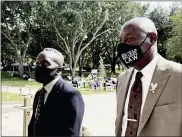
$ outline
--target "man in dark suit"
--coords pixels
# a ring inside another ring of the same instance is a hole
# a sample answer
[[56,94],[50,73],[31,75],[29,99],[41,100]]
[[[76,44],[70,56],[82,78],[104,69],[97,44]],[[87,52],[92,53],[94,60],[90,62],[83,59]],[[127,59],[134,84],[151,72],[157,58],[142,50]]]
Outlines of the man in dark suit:
[[37,65],[35,71],[35,77],[36,81],[42,83],[43,87],[35,94],[33,105],[33,113],[28,128],[28,136],[80,136],[80,128],[82,123],[84,112],[84,102],[82,97],[79,91],[78,91],[72,86],[64,82],[64,81],[59,74],[61,67],[62,69],[64,59],[61,53],[55,49],[49,48],[45,48],[37,57]]

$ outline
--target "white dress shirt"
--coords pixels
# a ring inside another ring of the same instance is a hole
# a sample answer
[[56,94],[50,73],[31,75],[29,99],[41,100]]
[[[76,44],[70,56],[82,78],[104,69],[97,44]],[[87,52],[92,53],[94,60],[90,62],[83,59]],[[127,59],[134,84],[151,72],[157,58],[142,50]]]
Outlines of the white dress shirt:
[[45,86],[44,88],[47,92],[45,94],[44,103],[44,105],[46,101],[49,94],[52,90],[52,89],[55,84],[60,78],[60,76],[57,77]]
[[[158,55],[156,55],[152,61],[144,68],[140,71],[142,72],[143,76],[141,79],[142,83],[142,98],[141,115],[142,115],[143,108],[147,95],[150,85],[154,71],[157,64],[158,59]],[[132,86],[135,80],[136,73],[138,72],[135,68],[134,71],[131,81],[128,91],[125,103],[124,110],[124,114],[122,122],[122,131],[121,136],[125,136],[126,128],[127,128],[128,112],[128,107],[130,92]]]

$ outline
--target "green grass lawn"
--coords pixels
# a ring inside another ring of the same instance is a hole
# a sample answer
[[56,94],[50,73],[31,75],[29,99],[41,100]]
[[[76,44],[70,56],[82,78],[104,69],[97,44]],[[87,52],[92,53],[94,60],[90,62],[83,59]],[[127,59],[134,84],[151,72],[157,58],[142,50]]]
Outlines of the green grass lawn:
[[[108,91],[102,90],[94,90],[87,88],[79,88],[81,89],[77,89],[81,92],[81,94],[85,95],[96,94],[104,93],[108,93]],[[113,89],[112,92],[115,92],[115,89]]]
[[[1,72],[1,78],[2,86],[6,86],[21,87],[25,87],[30,86],[28,87],[39,89],[41,86],[42,85],[35,81],[31,81],[20,79],[19,77],[15,77],[9,76],[10,75],[6,72]],[[77,89],[81,92],[81,94],[85,95],[96,94],[104,93],[108,93],[107,91],[103,90],[93,90],[89,89],[88,82],[87,83],[87,79],[86,77],[84,78],[86,82],[86,88],[81,88]],[[7,99],[7,94],[6,92],[2,92],[2,102],[7,102],[5,101],[11,102],[20,101],[20,96],[19,94],[9,93],[8,92],[8,97]],[[116,89],[113,89],[113,93],[115,90]],[[22,99],[23,101],[23,97],[22,95]]]
[[31,86],[33,88],[38,88],[42,85],[40,84],[39,83],[35,81],[31,81],[20,79],[19,77],[15,77],[9,76],[10,75],[6,72],[1,72],[1,78],[2,86],[7,86],[22,87]]
[[[12,93],[10,93],[2,92],[1,96],[2,98],[2,102],[7,102],[5,101],[10,102],[20,101],[21,99],[20,100],[20,95]],[[22,95],[22,99],[23,101],[23,97]]]
[[[8,72],[1,72],[1,78],[2,86],[9,86],[20,87],[24,87],[28,86],[32,88],[37,88],[41,87],[41,84],[35,81],[36,80],[32,81],[24,80],[18,77],[14,77],[10,76]],[[84,79],[86,82],[86,89],[88,86],[87,78],[86,76],[88,75],[85,75]],[[121,71],[116,70],[116,74],[113,75],[118,76]],[[109,74],[106,75],[110,76]]]
[[[29,87],[39,89],[42,85],[39,83],[35,81],[30,81],[21,79],[18,77],[13,77],[8,74],[8,72],[1,72],[1,78],[2,86],[7,86],[20,87],[24,88],[22,87]],[[83,95],[95,94],[104,93],[108,93],[104,90],[93,90],[89,89],[88,82],[87,83],[87,79],[85,76],[84,79],[86,82],[86,88],[82,88],[78,89]],[[13,99],[13,101],[17,101],[17,98],[19,102],[20,98],[19,95],[9,93],[10,95],[10,101],[12,97]],[[3,100],[7,98],[5,98],[6,96],[6,94],[4,93],[1,95],[3,96]],[[113,91],[115,91],[114,89]]]

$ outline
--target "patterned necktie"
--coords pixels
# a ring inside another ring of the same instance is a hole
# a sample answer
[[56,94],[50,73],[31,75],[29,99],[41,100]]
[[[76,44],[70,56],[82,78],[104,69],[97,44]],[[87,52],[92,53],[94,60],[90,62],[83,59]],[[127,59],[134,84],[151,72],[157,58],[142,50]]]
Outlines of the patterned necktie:
[[44,100],[46,91],[43,87],[40,92],[39,98],[36,111],[35,115],[34,128],[34,134],[35,132],[35,126],[40,116],[42,109],[44,105]]
[[144,75],[140,72],[137,72],[134,83],[131,89],[130,94],[129,102],[128,107],[128,114],[127,127],[126,131],[125,136],[137,136],[138,127],[139,125],[140,115],[142,100],[142,84],[141,77]]

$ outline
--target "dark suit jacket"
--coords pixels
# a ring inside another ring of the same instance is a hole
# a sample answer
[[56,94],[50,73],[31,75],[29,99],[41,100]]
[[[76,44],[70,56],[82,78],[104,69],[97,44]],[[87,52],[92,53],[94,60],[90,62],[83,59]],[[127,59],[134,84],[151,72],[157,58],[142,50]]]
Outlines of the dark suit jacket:
[[[64,82],[62,78],[61,77],[53,87],[52,91],[49,94],[43,109],[35,127],[36,133],[35,131],[35,136],[79,136],[84,113],[84,108],[85,108],[83,99],[79,91],[78,92],[75,88],[68,84]],[[28,136],[33,136],[33,131],[35,116],[35,111],[37,106],[38,100],[40,94],[39,90],[35,95],[34,99],[33,108],[32,118],[31,119],[28,128]]]

